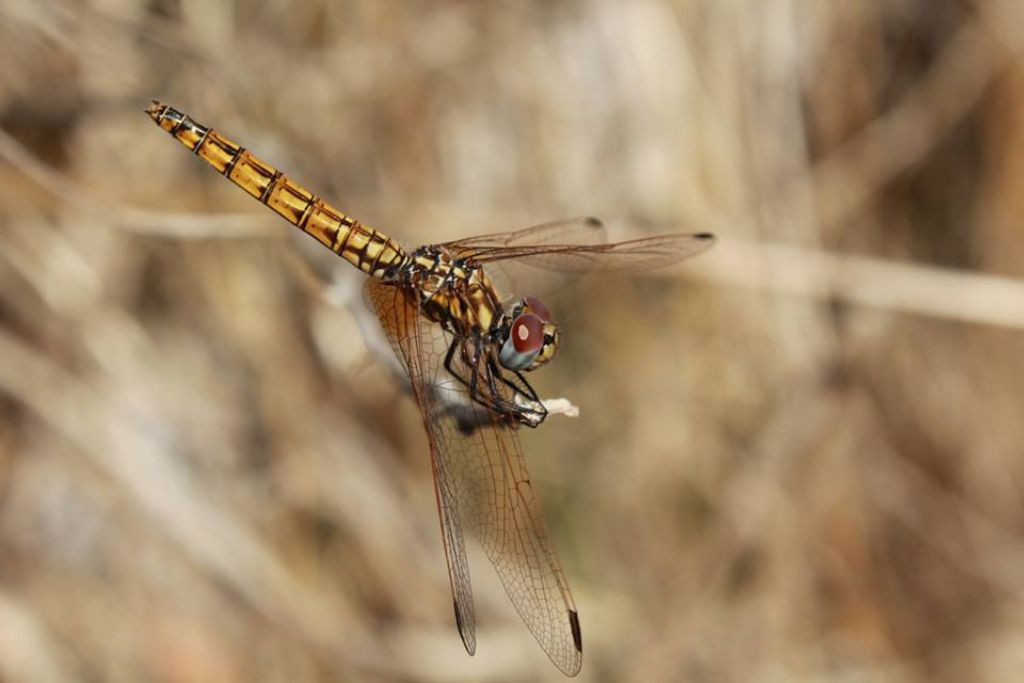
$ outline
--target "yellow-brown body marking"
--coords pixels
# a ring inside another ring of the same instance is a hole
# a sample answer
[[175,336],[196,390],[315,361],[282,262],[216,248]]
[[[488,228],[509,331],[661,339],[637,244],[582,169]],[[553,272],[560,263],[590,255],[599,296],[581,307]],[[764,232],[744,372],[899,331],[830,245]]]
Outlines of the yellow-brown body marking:
[[251,196],[364,272],[387,282],[410,282],[421,292],[421,309],[428,318],[445,326],[458,334],[486,333],[501,314],[501,302],[492,284],[480,268],[467,263],[458,263],[441,247],[424,248],[410,253],[391,238],[355,220],[289,178],[280,171],[214,130],[197,122],[186,114],[163,103],[154,101],[146,111],[155,123]]
[[256,198],[290,223],[313,237],[362,271],[378,277],[405,264],[409,255],[397,242],[351,218],[234,142],[170,106],[154,101],[146,111],[154,122],[252,197]]

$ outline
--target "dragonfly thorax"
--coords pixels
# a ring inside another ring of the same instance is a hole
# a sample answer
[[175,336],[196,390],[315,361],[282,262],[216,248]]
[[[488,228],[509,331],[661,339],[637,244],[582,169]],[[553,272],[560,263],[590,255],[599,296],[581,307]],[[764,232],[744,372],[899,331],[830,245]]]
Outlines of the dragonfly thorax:
[[491,331],[496,322],[500,321],[502,313],[500,299],[491,282],[479,266],[465,260],[454,258],[444,247],[428,246],[414,252],[403,274],[404,278],[419,292],[421,312],[429,319],[440,324],[447,329],[464,337],[477,335],[482,336]]
[[475,337],[487,340],[496,347],[500,364],[506,369],[518,372],[534,370],[552,360],[560,341],[560,334],[546,306],[534,297],[526,297],[517,301],[506,311],[496,290],[482,267],[468,259],[455,258],[442,246],[426,246],[413,253],[401,276],[420,293],[420,308],[424,316],[463,338]]

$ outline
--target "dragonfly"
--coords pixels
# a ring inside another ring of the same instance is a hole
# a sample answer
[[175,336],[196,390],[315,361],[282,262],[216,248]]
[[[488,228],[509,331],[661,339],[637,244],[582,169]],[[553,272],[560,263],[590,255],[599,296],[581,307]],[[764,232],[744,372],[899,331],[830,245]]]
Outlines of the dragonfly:
[[410,382],[428,437],[432,474],[457,628],[468,654],[476,650],[476,621],[463,531],[469,528],[485,551],[518,613],[551,661],[567,676],[577,675],[582,665],[582,636],[577,608],[545,523],[517,434],[518,427],[539,427],[549,411],[524,375],[550,362],[561,344],[561,332],[548,307],[536,296],[511,293],[512,273],[539,282],[545,275],[563,274],[570,278],[594,271],[636,271],[667,266],[707,250],[716,239],[709,233],[670,234],[607,244],[603,225],[595,218],[583,218],[407,249],[394,239],[355,220],[236,143],[179,110],[155,100],[145,111],[162,129],[252,197],[368,275],[365,295]]

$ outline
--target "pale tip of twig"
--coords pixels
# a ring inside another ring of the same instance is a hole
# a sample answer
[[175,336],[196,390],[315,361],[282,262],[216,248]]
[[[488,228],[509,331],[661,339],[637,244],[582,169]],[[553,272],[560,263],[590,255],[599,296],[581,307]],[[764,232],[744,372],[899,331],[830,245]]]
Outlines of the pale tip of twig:
[[578,407],[565,398],[556,398],[552,399],[543,399],[542,402],[549,415],[561,415],[572,418],[578,417],[580,412]]

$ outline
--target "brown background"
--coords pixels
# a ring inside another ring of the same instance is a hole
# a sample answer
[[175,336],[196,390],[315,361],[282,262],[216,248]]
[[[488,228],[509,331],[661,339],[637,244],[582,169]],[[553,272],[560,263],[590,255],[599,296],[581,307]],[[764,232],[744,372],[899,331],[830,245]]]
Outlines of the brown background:
[[566,325],[561,355],[536,378],[543,395],[570,397],[584,412],[523,436],[532,471],[579,606],[586,646],[583,681],[1013,681],[1024,673],[1024,348],[1024,241],[1021,236],[1024,136],[1023,14],[1013,0],[824,3],[813,0],[524,2],[15,0],[0,3],[0,681],[559,680],[479,552],[472,555],[480,634],[477,657],[466,657],[454,628],[424,441],[416,410],[367,333],[357,273],[243,196],[152,125],[141,109],[156,96],[215,126],[365,222],[413,245],[588,213],[605,217],[615,239],[676,230],[715,230],[721,240],[712,253],[664,273],[586,281],[548,302]]

